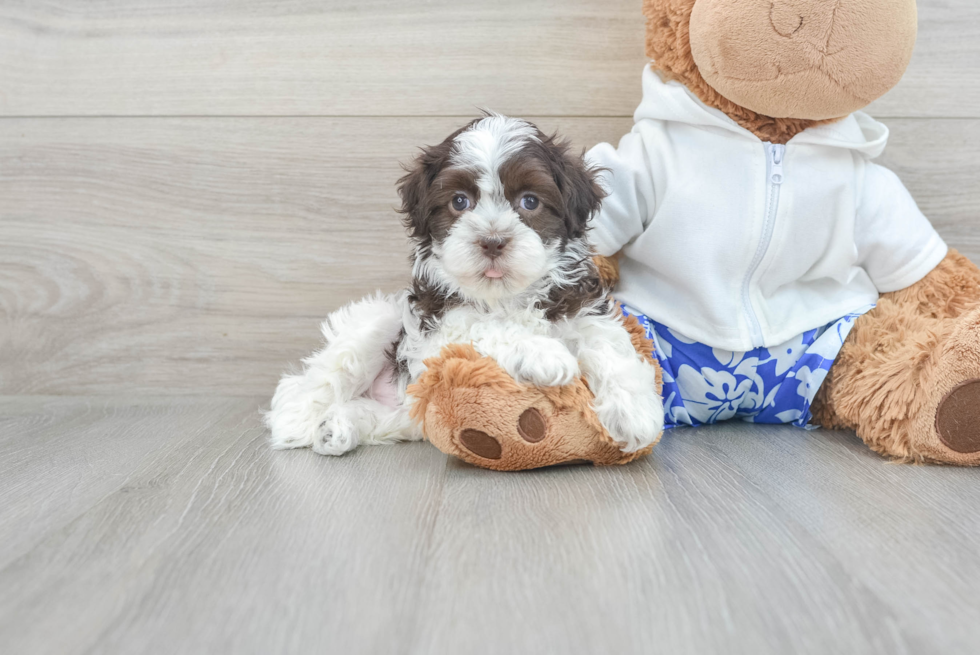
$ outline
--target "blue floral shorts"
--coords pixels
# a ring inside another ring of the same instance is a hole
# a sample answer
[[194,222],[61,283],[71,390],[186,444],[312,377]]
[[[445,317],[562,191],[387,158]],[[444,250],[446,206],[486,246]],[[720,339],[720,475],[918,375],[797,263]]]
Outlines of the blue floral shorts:
[[709,347],[687,338],[627,306],[623,306],[623,314],[635,316],[655,345],[656,354],[663,369],[663,393],[667,428],[708,424],[735,418],[750,422],[791,424],[801,427],[809,427],[811,404],[857,318],[871,309],[873,305],[823,327],[809,331],[779,346],[737,353]]

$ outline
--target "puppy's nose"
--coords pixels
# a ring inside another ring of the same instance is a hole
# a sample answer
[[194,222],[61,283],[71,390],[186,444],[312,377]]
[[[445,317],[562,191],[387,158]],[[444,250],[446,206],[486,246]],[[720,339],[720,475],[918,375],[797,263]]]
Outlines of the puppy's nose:
[[485,237],[480,239],[479,243],[485,255],[491,258],[495,258],[501,255],[510,240],[509,238],[499,237]]

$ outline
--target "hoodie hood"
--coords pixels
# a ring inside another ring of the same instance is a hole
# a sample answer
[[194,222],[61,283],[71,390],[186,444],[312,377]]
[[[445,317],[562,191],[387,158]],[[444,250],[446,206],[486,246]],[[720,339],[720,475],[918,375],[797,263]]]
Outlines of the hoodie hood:
[[[693,126],[720,128],[761,143],[759,138],[718,109],[706,105],[685,86],[677,81],[664,82],[648,63],[643,72],[643,98],[634,115],[635,123],[645,119],[682,123]],[[880,156],[886,147],[889,132],[886,126],[862,112],[856,112],[839,121],[809,128],[792,138],[788,144],[820,145],[851,150],[870,160]]]

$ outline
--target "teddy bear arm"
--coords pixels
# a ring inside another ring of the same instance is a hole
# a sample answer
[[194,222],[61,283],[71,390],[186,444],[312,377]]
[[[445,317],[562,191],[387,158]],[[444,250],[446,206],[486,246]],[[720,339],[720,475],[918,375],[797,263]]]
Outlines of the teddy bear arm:
[[593,259],[599,274],[601,281],[605,289],[613,289],[620,279],[618,255],[607,257],[596,255]]

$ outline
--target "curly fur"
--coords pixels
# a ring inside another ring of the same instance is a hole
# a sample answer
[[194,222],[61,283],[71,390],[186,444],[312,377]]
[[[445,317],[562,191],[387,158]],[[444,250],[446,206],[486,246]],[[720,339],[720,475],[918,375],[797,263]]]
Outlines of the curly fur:
[[906,462],[941,462],[964,465],[980,465],[980,456],[954,453],[927,437],[935,431],[930,422],[942,398],[961,381],[980,376],[980,269],[956,251],[951,251],[945,260],[924,279],[907,289],[882,295],[876,308],[857,321],[818,395],[813,410],[815,422],[825,427],[853,429],[876,452]]

